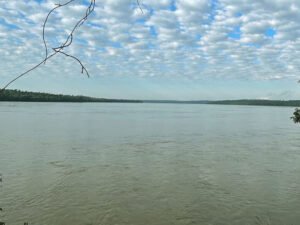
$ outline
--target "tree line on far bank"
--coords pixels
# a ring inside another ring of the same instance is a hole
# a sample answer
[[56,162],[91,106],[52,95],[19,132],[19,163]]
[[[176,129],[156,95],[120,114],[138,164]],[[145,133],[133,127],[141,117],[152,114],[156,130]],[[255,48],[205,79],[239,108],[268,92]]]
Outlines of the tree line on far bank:
[[9,101],[30,102],[140,102],[142,101],[134,100],[112,99],[100,98],[98,98],[83,96],[64,95],[60,94],[53,94],[37,92],[32,92],[16,90],[3,90],[0,94],[0,101]]
[[[149,101],[135,100],[115,99],[97,98],[85,96],[64,95],[60,94],[53,94],[37,92],[33,92],[17,90],[9,90],[7,89],[0,92],[0,102],[3,101],[31,102],[107,102],[142,103],[168,103],[203,104],[210,104],[233,105],[243,105],[266,106],[285,106],[296,107],[300,106],[300,100],[291,100],[287,101],[275,100],[234,100],[212,101],[185,101],[153,100]],[[300,109],[296,108],[291,119],[296,123],[300,123]]]

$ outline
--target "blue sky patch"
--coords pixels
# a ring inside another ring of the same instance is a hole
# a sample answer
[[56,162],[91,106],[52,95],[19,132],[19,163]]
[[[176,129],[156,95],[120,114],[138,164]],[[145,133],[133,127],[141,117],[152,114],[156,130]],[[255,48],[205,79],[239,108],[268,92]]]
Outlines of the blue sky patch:
[[269,28],[265,31],[265,35],[268,37],[273,38],[276,34],[277,33],[275,29],[273,28]]
[[235,12],[235,17],[241,17],[243,14],[241,12],[237,12],[236,14]]
[[0,19],[0,25],[2,25],[10,29],[21,29],[16,25],[8,23],[5,19],[1,18]]
[[175,0],[172,0],[171,4],[169,8],[169,10],[174,11],[176,11],[177,7],[176,9],[176,5]]
[[241,31],[239,26],[237,27],[235,27],[232,32],[231,31],[228,35],[228,37],[232,39],[239,40],[241,37]]

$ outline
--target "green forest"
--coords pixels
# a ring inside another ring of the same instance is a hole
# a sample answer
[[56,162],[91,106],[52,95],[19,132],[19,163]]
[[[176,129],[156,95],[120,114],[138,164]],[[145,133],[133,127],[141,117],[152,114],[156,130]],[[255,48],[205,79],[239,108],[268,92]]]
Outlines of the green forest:
[[32,92],[16,90],[4,90],[0,92],[0,101],[9,101],[30,102],[120,102],[137,103],[142,101],[134,100],[114,99],[98,98],[83,96],[64,95],[60,94],[53,94],[36,92]]
[[230,105],[243,105],[266,106],[275,106],[300,107],[300,100],[289,100],[285,101],[281,100],[257,100],[253,99],[233,100],[208,101],[198,100],[200,101],[187,101],[165,100],[138,100],[116,99],[98,98],[78,95],[80,96],[70,95],[54,94],[35,92],[24,91],[18,90],[5,90],[0,92],[0,101],[8,101],[31,102],[117,102],[140,103],[160,103],[183,104],[207,104]]

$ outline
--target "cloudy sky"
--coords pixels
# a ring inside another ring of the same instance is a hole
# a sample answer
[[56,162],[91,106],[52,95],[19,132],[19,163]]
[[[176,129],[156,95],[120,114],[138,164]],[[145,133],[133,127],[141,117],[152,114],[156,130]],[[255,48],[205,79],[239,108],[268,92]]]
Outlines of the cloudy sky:
[[[95,11],[86,23],[75,32],[73,44],[65,51],[79,57],[92,76],[88,79],[81,71],[80,65],[70,58],[58,55],[52,58],[44,65],[13,84],[10,88],[57,93],[78,94],[112,98],[159,99],[184,99],[188,100],[203,99],[230,99],[249,98],[272,99],[300,99],[300,86],[297,82],[300,78],[300,0],[140,0],[143,14],[134,0],[96,0]],[[4,85],[16,76],[43,60],[45,54],[42,39],[42,24],[48,12],[58,3],[64,3],[68,0],[0,0],[0,86]],[[46,39],[50,48],[59,46],[65,39],[73,26],[85,13],[88,0],[76,0],[71,4],[58,10],[50,16],[46,31]]]

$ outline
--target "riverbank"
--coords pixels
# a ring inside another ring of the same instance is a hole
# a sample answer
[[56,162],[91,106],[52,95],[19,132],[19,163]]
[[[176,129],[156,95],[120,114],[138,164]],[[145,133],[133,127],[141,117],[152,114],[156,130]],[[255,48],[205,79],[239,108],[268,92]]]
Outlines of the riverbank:
[[86,96],[76,95],[51,94],[49,93],[33,92],[17,90],[6,90],[0,93],[0,101],[30,102],[83,102],[101,102],[134,103],[149,103],[172,104],[206,104],[229,105],[237,105],[270,106],[298,107],[300,106],[300,100],[269,100],[251,99],[229,100],[219,100],[215,101],[201,100],[192,101],[176,100],[143,100],[121,99],[117,99],[99,98]]

